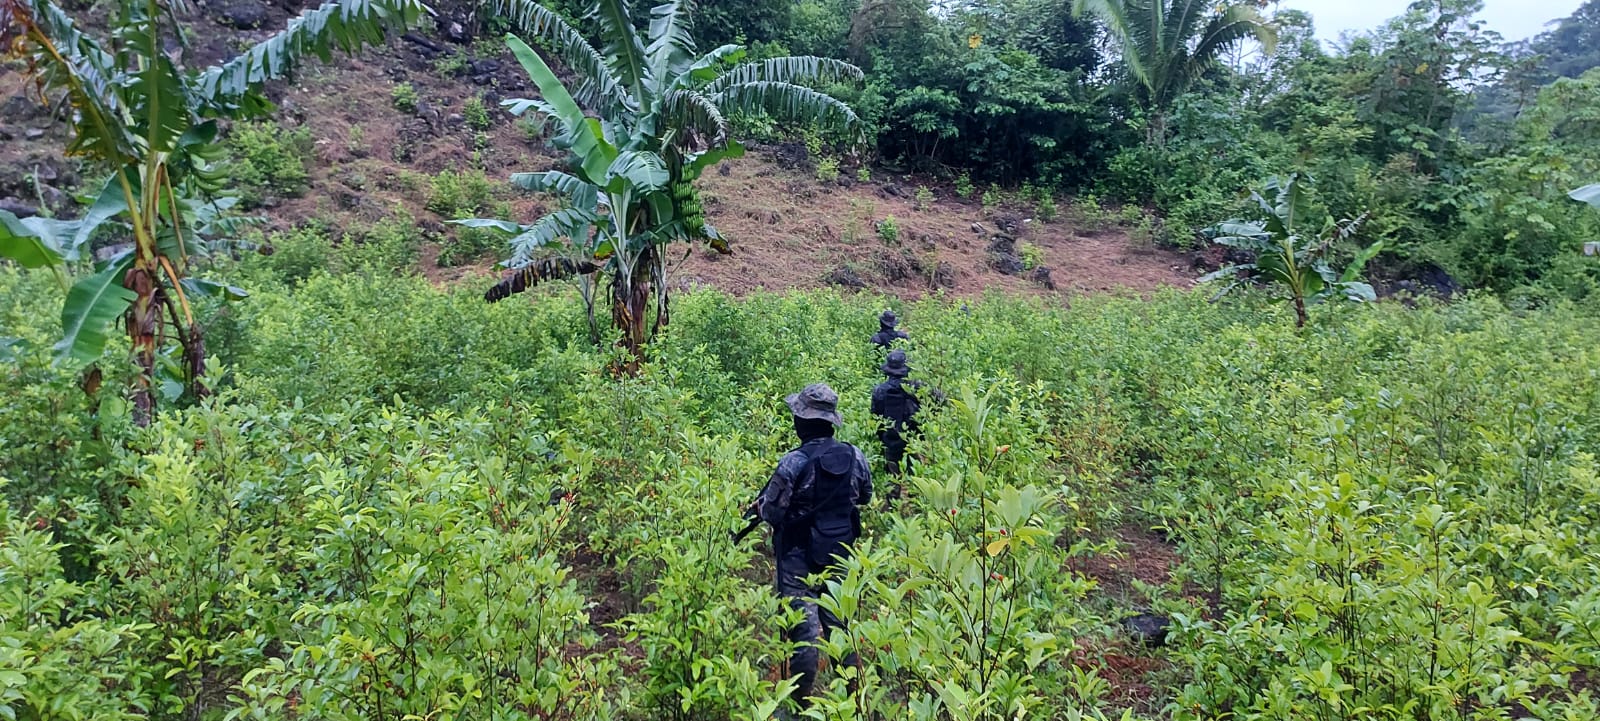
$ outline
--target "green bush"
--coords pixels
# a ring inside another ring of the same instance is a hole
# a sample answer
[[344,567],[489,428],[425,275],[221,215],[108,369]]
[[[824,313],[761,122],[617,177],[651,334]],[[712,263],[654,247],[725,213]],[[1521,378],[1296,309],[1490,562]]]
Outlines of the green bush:
[[424,207],[437,214],[449,218],[460,218],[477,217],[488,211],[501,195],[501,189],[479,167],[467,170],[457,171],[446,170],[436,175],[430,180],[430,192]]
[[1044,262],[1044,250],[1035,244],[1028,242],[1024,242],[1019,245],[1018,249],[1024,270],[1031,270],[1042,266]]
[[394,107],[402,112],[409,114],[417,111],[420,101],[420,96],[412,85],[408,82],[403,82],[396,85],[391,92],[391,97]]
[[[581,305],[563,288],[535,289],[535,302],[482,303],[483,280],[442,288],[421,277],[317,268],[291,286],[255,264],[233,269],[253,294],[213,322],[212,349],[229,368],[218,399],[164,413],[150,430],[96,422],[73,373],[47,362],[54,323],[18,300],[55,287],[48,274],[0,269],[0,319],[15,342],[0,363],[0,439],[10,505],[0,507],[0,648],[20,649],[0,672],[0,701],[25,718],[58,697],[88,717],[372,718],[378,716],[684,718],[766,717],[789,688],[772,670],[789,649],[779,632],[792,618],[772,596],[756,544],[726,545],[740,510],[793,439],[781,397],[821,378],[840,390],[845,438],[879,461],[867,409],[880,362],[867,342],[886,298],[817,292],[735,298],[706,289],[682,294],[639,376],[621,383],[604,372],[611,351],[590,344]],[[1353,708],[1384,718],[1478,719],[1480,709],[1526,708],[1538,718],[1593,718],[1593,696],[1573,689],[1600,660],[1600,567],[1587,550],[1600,544],[1599,402],[1592,320],[1556,301],[1542,311],[1510,311],[1489,297],[1411,310],[1397,304],[1316,307],[1316,333],[1295,332],[1266,298],[1210,304],[1203,294],[1169,291],[1138,298],[924,300],[899,304],[916,344],[916,376],[944,390],[908,451],[920,460],[897,504],[864,513],[867,534],[824,602],[852,624],[822,646],[833,662],[813,707],[824,718],[1118,718],[1123,707],[1086,653],[1127,648],[1119,620],[1134,605],[1172,616],[1168,673],[1149,677],[1159,718],[1336,718]],[[1115,529],[1161,528],[1179,557],[1170,582],[1109,590],[1078,569],[1123,563]],[[863,658],[859,678],[836,662],[852,650]],[[346,244],[323,242],[338,267]]]
[[877,232],[880,239],[885,245],[898,245],[900,240],[900,230],[899,225],[893,215],[889,215],[882,221],[877,224]]
[[817,181],[827,184],[831,184],[837,181],[840,174],[839,167],[839,163],[837,159],[828,157],[818,159],[815,174]]
[[237,184],[241,198],[247,206],[256,206],[273,197],[298,197],[307,189],[309,177],[306,165],[312,158],[313,143],[309,128],[304,126],[288,129],[267,121],[238,123],[230,130],[226,144],[230,159],[226,171]]
[[468,127],[479,131],[486,130],[492,126],[492,119],[487,108],[484,103],[482,97],[474,95],[466,100],[463,112],[463,116]]

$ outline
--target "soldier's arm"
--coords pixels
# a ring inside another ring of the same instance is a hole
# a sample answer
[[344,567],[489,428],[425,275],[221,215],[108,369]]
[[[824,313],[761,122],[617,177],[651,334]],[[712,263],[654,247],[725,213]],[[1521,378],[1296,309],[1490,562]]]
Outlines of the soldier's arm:
[[795,484],[799,477],[799,469],[803,466],[804,458],[801,454],[791,452],[783,457],[757,500],[757,510],[760,517],[765,521],[775,526],[782,524],[786,518],[793,495]]

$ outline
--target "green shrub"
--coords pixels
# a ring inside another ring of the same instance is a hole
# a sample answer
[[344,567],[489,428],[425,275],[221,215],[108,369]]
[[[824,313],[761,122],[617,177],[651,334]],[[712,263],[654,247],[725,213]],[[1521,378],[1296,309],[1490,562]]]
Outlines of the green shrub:
[[489,129],[492,125],[492,119],[481,97],[475,95],[467,99],[464,106],[463,117],[470,128],[481,131]]
[[408,81],[395,85],[391,92],[391,97],[394,107],[404,113],[415,113],[419,107],[420,97],[414,87]]
[[887,215],[885,219],[877,224],[877,232],[879,237],[882,242],[888,245],[898,245],[900,240],[900,229],[898,223],[893,215]]
[[311,158],[313,143],[309,128],[302,126],[290,130],[267,121],[239,123],[233,126],[225,144],[230,157],[226,171],[238,185],[242,201],[248,206],[256,206],[272,197],[298,197],[307,189],[309,178],[306,165]]
[[964,171],[956,178],[954,184],[955,192],[957,196],[964,199],[971,197],[974,191],[974,187],[969,174]]
[[462,218],[477,217],[485,213],[500,195],[495,183],[479,167],[467,170],[457,171],[446,170],[436,175],[430,180],[430,192],[424,207],[437,214],[449,218]]
[[1018,251],[1021,258],[1024,270],[1032,270],[1042,266],[1044,262],[1044,254],[1043,249],[1035,244],[1028,242],[1024,242],[1019,245]]
[[435,72],[442,76],[449,77],[454,77],[464,74],[468,66],[468,58],[460,52],[450,52],[435,59],[433,65]]
[[863,183],[867,183],[872,181],[872,175],[870,167],[863,165],[857,169],[856,176],[857,181]]
[[835,183],[838,179],[840,174],[838,160],[833,158],[825,157],[818,160],[815,174],[818,181],[827,184]]
[[935,198],[933,192],[925,186],[918,186],[915,192],[915,206],[918,211],[925,212],[930,209]]

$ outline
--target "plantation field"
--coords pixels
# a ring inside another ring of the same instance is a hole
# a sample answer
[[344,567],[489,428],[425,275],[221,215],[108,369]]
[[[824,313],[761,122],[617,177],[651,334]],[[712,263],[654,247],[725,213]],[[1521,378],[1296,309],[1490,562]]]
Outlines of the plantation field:
[[[0,268],[0,384],[0,477],[6,479],[0,547],[0,717],[26,719],[766,719],[790,687],[777,670],[790,613],[773,598],[761,540],[732,545],[728,533],[792,439],[782,396],[820,380],[841,391],[845,439],[878,453],[866,407],[879,362],[866,341],[886,303],[907,319],[913,367],[950,399],[931,411],[903,499],[867,513],[868,533],[827,603],[852,625],[826,643],[830,657],[860,652],[864,677],[852,685],[837,674],[809,714],[824,719],[1596,719],[1600,658],[1600,355],[1592,319],[1558,309],[1516,313],[1485,297],[1411,310],[1395,303],[1314,309],[1312,325],[1296,331],[1288,307],[1169,291],[1147,298],[928,300],[912,303],[820,292],[733,298],[708,290],[676,297],[671,322],[636,379],[613,378],[569,289],[542,289],[531,302],[482,303],[480,286],[447,289],[381,272],[311,273],[292,285],[254,258],[232,271],[253,296],[208,316],[215,396],[136,430],[121,399],[126,349],[113,340],[100,385],[49,362],[59,292],[47,274]],[[1142,646],[1122,621],[1142,612],[1171,617],[1166,646]],[[1181,560],[1158,576],[1119,574],[1158,553]]]

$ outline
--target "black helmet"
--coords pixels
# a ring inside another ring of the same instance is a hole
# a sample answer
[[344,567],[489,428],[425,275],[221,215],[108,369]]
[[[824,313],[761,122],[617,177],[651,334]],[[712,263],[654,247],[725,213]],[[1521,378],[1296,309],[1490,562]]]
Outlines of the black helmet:
[[893,310],[885,310],[880,316],[880,324],[886,327],[894,327],[897,322],[897,317]]

